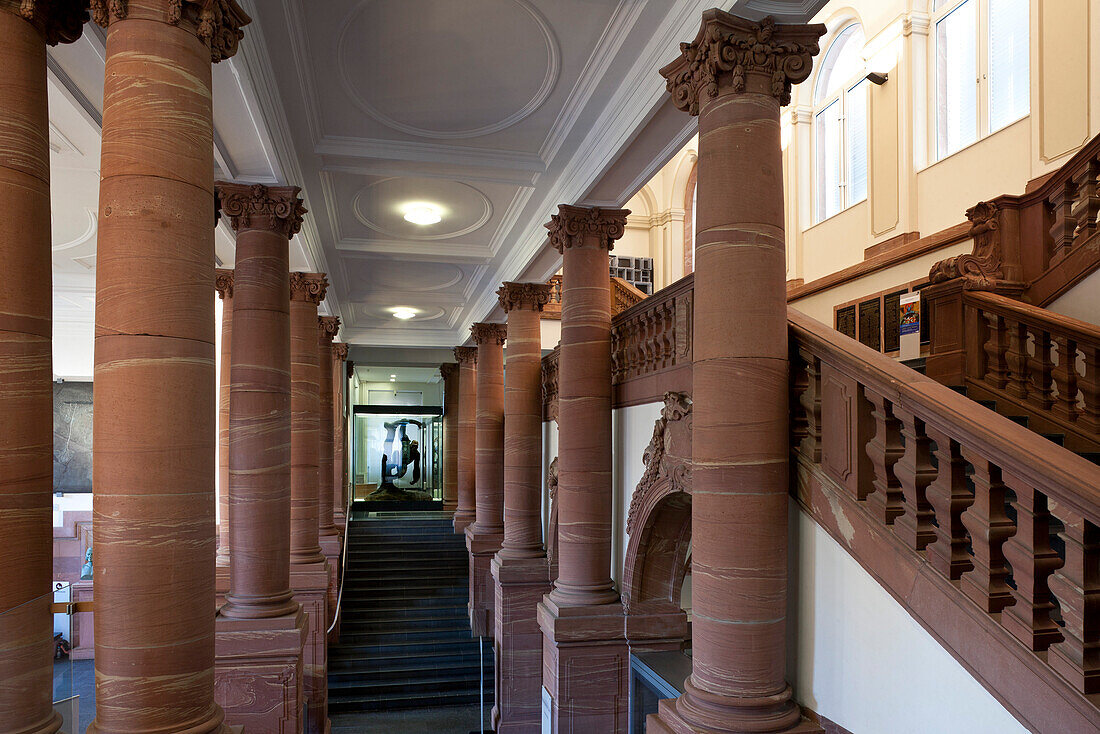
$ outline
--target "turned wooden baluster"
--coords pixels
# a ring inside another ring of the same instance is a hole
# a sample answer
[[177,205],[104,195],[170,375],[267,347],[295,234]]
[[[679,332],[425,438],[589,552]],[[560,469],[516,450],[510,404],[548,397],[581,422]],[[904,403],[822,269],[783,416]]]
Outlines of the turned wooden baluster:
[[1005,357],[1008,368],[1008,380],[1005,388],[1008,393],[1018,398],[1026,398],[1028,394],[1028,376],[1027,327],[1024,323],[1014,320],[1005,320],[1008,337],[1008,347]]
[[1049,264],[1053,264],[1062,258],[1072,245],[1074,234],[1076,230],[1076,221],[1072,214],[1075,202],[1077,185],[1072,181],[1067,181],[1052,194],[1050,200],[1053,216],[1053,223],[1049,231],[1052,239],[1050,253],[1048,254]]
[[1050,577],[1049,586],[1059,604],[1064,623],[1062,641],[1052,644],[1048,652],[1048,664],[1085,694],[1100,692],[1100,528],[1081,515],[1068,509],[1056,507],[1052,511],[1065,524],[1065,529],[1060,535],[1065,543],[1065,564]]
[[1059,627],[1049,616],[1054,607],[1048,585],[1049,576],[1064,563],[1050,545],[1051,519],[1046,496],[1011,473],[1003,473],[1004,483],[1015,492],[1017,499],[1013,504],[1017,513],[1015,534],[1004,543],[1003,552],[1012,569],[1015,588],[1011,591],[1016,602],[1005,609],[1002,618],[1002,625],[1013,635],[1033,650],[1044,650],[1062,637]]
[[963,445],[962,456],[973,465],[974,502],[963,513],[961,518],[970,535],[973,554],[973,568],[961,576],[960,585],[965,594],[987,612],[997,613],[1014,602],[1010,587],[1006,583],[1008,569],[1003,552],[1004,541],[1014,533],[1014,527],[1005,510],[1005,487],[1002,482],[1000,469],[974,450]]
[[1077,357],[1077,345],[1075,340],[1064,336],[1054,336],[1058,357],[1058,364],[1052,371],[1052,377],[1057,393],[1057,398],[1052,407],[1052,413],[1068,421],[1076,420],[1078,413],[1077,403],[1078,387],[1078,374],[1076,365]]
[[903,510],[893,523],[895,533],[913,550],[922,550],[936,538],[933,528],[934,511],[926,497],[926,488],[936,477],[936,472],[930,461],[930,442],[923,422],[910,412],[895,406],[892,413],[900,421],[904,450],[894,467],[894,474],[900,482],[904,501]]
[[904,510],[901,484],[895,473],[896,464],[905,451],[901,434],[901,423],[892,413],[892,404],[882,396],[868,391],[867,398],[873,405],[872,416],[875,422],[875,435],[865,448],[874,468],[873,489],[866,499],[870,513],[884,524],[891,525]]
[[986,373],[984,377],[985,382],[994,388],[1003,389],[1007,381],[1008,368],[1005,357],[1008,346],[1008,340],[1004,318],[997,314],[988,312],[982,312],[982,316],[987,326],[986,330],[987,336],[983,348],[987,356],[986,363]]
[[1053,361],[1051,353],[1052,345],[1052,338],[1050,333],[1041,329],[1032,330],[1033,338],[1034,355],[1028,359],[1030,378],[1028,389],[1028,400],[1041,411],[1049,411],[1052,407],[1054,401],[1053,390]]
[[1078,377],[1077,384],[1082,394],[1082,402],[1077,420],[1078,424],[1100,434],[1100,345],[1092,344],[1078,344],[1083,355],[1084,367],[1084,374]]
[[928,436],[936,445],[935,451],[938,467],[936,477],[926,490],[927,497],[935,512],[936,525],[933,529],[937,539],[925,548],[930,565],[948,579],[955,580],[974,566],[966,547],[969,541],[961,517],[963,513],[974,501],[974,497],[967,487],[965,464],[959,445],[946,434],[933,428],[928,428]]
[[1100,198],[1097,187],[1097,177],[1100,172],[1100,164],[1095,159],[1087,164],[1086,168],[1079,176],[1074,179],[1077,189],[1074,203],[1071,209],[1071,216],[1076,226],[1073,235],[1072,246],[1081,243],[1095,232],[1097,224],[1097,215],[1100,210]]

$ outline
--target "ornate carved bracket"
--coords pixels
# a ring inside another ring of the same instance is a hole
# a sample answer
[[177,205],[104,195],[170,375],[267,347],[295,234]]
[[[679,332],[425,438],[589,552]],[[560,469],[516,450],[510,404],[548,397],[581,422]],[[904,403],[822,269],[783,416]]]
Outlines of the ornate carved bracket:
[[221,299],[233,299],[234,275],[233,269],[222,269],[220,268],[215,270],[215,287]]
[[780,105],[789,105],[792,85],[808,78],[812,68],[812,59],[819,51],[818,39],[827,31],[823,24],[803,25],[777,25],[770,16],[756,23],[717,9],[704,12],[702,27],[692,43],[680,43],[681,56],[660,70],[677,108],[695,116],[705,102],[718,97],[720,92],[768,94],[776,98]]
[[499,303],[506,313],[516,309],[524,308],[540,312],[549,301],[552,287],[547,283],[515,282],[504,282],[497,292]]
[[627,533],[634,534],[643,506],[652,503],[651,493],[654,487],[667,482],[667,491],[691,492],[691,457],[692,401],[688,394],[676,392],[666,392],[664,398],[664,405],[659,418],[655,423],[651,440],[643,454],[643,461],[646,468],[634,491],[627,516]]
[[495,343],[501,345],[505,344],[507,333],[506,324],[481,322],[471,325],[471,334],[476,344],[488,344]]
[[325,273],[311,273],[292,271],[290,275],[290,294],[291,300],[306,301],[318,305],[325,299],[328,283]]
[[559,213],[551,216],[551,221],[545,225],[548,231],[551,244],[561,253],[566,249],[581,246],[586,237],[597,237],[600,245],[609,251],[613,249],[614,241],[622,237],[625,232],[626,220],[631,211],[626,209],[605,209],[598,207],[587,208],[568,205],[559,205]]
[[1004,275],[1005,258],[1002,239],[1005,235],[1001,222],[1003,208],[994,201],[983,201],[967,210],[966,215],[971,224],[968,234],[974,241],[973,253],[957,255],[938,262],[930,269],[929,278],[932,284],[941,283],[957,278],[964,278],[963,288],[967,290],[992,291],[1003,293],[1018,293],[1024,290],[1025,284],[1007,280]]
[[299,196],[300,188],[295,186],[271,187],[260,184],[244,184],[218,181],[215,185],[216,204],[224,215],[228,216],[234,230],[238,232],[242,229],[259,229],[278,232],[289,239],[300,230],[303,216],[307,212]]

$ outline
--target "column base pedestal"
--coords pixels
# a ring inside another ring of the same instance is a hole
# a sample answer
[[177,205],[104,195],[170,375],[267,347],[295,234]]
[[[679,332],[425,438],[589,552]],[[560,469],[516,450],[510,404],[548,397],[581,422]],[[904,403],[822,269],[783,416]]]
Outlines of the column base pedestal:
[[646,716],[646,734],[755,734],[767,732],[773,734],[824,734],[824,729],[818,724],[803,717],[792,727],[775,730],[758,728],[737,728],[735,723],[730,724],[731,728],[722,728],[700,727],[689,724],[683,720],[676,708],[677,699],[661,699],[658,704],[658,713]]
[[475,518],[473,514],[465,515],[456,510],[453,520],[455,534],[464,535],[467,528],[474,523]]
[[290,579],[295,601],[300,603],[307,619],[307,634],[303,655],[303,688],[305,699],[308,703],[305,730],[306,734],[324,734],[328,730],[327,701],[328,697],[327,680],[327,664],[328,588],[330,576],[328,562],[290,565]]
[[585,734],[592,732],[611,734],[625,734],[628,727],[629,652],[625,638],[622,606],[618,602],[593,606],[560,606],[547,595],[537,606],[537,617],[543,638],[543,685],[551,696],[552,730],[559,734]]
[[[343,536],[338,533],[319,536],[319,543],[329,565],[329,577],[327,615],[325,622],[326,629],[331,623],[336,612],[339,588],[339,576],[341,565],[341,553],[343,545]],[[335,644],[339,639],[340,629],[338,624],[328,636],[329,642]]]
[[341,537],[343,537],[346,533],[347,517],[345,512],[342,508],[338,510],[334,510],[333,524],[338,530]]
[[663,600],[631,603],[626,611],[625,624],[625,634],[631,653],[682,649],[684,641],[690,638],[690,625],[687,619],[687,614],[676,604]]
[[541,730],[542,635],[537,619],[537,605],[551,589],[548,563],[545,557],[525,558],[501,558],[499,554],[492,559],[491,570],[495,588],[494,603],[495,702],[491,720],[497,734],[538,734]]
[[494,556],[501,546],[503,539],[503,532],[485,532],[472,525],[466,529],[466,543],[469,554],[469,615],[473,637],[492,637],[495,589],[490,567]]
[[247,731],[295,734],[302,731],[303,695],[303,650],[308,633],[306,614],[300,609],[295,613],[273,618],[240,620],[217,616],[216,621],[215,646],[215,701],[224,709],[226,724],[243,725]]

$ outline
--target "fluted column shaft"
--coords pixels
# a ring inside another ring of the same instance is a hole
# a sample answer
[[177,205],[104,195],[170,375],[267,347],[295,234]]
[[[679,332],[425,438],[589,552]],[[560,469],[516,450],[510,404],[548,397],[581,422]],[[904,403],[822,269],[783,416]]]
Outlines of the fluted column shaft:
[[[807,77],[824,26],[774,26],[768,20],[759,25],[716,10],[705,12],[700,35],[674,63],[662,69],[677,106],[699,116],[700,129],[694,295],[692,564],[693,568],[693,672],[673,711],[663,703],[660,717],[676,731],[780,732],[802,727],[800,713],[786,681],[786,625],[789,423],[783,191],[779,111],[789,99],[790,85]],[[699,69],[708,69],[712,59],[718,78],[701,78]]]
[[229,420],[233,294],[233,271],[228,269],[217,269],[216,274],[215,286],[222,303],[221,336],[219,363],[218,425],[219,429],[218,446],[218,541],[217,562],[218,566],[228,566],[230,553],[229,526],[229,437],[230,433]]
[[[164,0],[145,0],[95,7],[95,19],[107,29],[97,247],[93,485],[96,717],[88,732],[222,732],[223,713],[214,701],[215,448],[214,303],[209,290],[214,278],[213,138],[211,100],[211,63],[233,54],[246,17],[233,2],[201,32],[193,3]],[[165,385],[182,398],[165,410]]]
[[503,345],[507,330],[503,324],[475,324],[473,328],[474,339],[477,344],[476,455],[475,523],[471,528],[480,533],[503,533],[504,380],[503,365]]
[[444,383],[443,448],[443,511],[454,514],[458,507],[458,456],[457,445],[459,398],[458,392],[459,368],[457,364],[450,363],[442,365],[440,370]]
[[470,347],[458,347],[454,351],[459,366],[458,387],[458,419],[456,448],[457,466],[458,506],[455,513],[454,524],[456,533],[464,533],[467,526],[473,522],[476,516],[476,437],[477,349]]
[[292,563],[316,563],[325,561],[318,539],[320,422],[325,418],[319,396],[319,358],[317,346],[317,308],[325,293],[327,282],[323,273],[291,273],[290,306],[291,394],[291,508],[290,555]]
[[0,220],[0,256],[5,276],[0,282],[0,535],[5,541],[4,579],[0,586],[0,720],[14,732],[55,732],[62,722],[52,708],[53,645],[51,613],[52,541],[52,300],[49,126],[47,104],[46,44],[78,38],[85,15],[76,1],[56,3],[53,9],[23,12],[19,2],[7,0],[0,3],[0,98],[4,102],[0,120],[0,199],[5,204]]
[[319,458],[320,486],[318,496],[319,534],[326,536],[339,536],[339,530],[334,523],[333,502],[334,494],[334,459],[333,422],[331,418],[331,407],[333,403],[333,374],[332,341],[339,329],[339,317],[327,316],[318,318],[316,347],[318,355],[319,395],[320,405],[325,407],[327,419],[320,422],[319,439]]
[[303,212],[296,187],[271,187],[218,183],[222,211],[228,215],[237,234],[234,285],[234,339],[231,356],[230,419],[230,588],[220,614],[231,619],[254,619],[283,616],[298,610],[290,586],[291,448],[291,389],[289,239],[298,229]]

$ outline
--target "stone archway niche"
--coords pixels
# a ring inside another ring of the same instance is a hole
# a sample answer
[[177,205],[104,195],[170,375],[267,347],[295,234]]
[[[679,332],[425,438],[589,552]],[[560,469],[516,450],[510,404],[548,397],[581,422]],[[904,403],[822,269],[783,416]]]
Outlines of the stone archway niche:
[[623,602],[626,618],[626,636],[632,652],[658,650],[679,649],[690,636],[687,614],[681,609],[681,592],[688,568],[691,545],[691,507],[692,403],[689,394],[668,391],[664,397],[664,408],[655,424],[651,440],[643,455],[645,471],[633,494],[627,518],[628,543],[624,565]]

